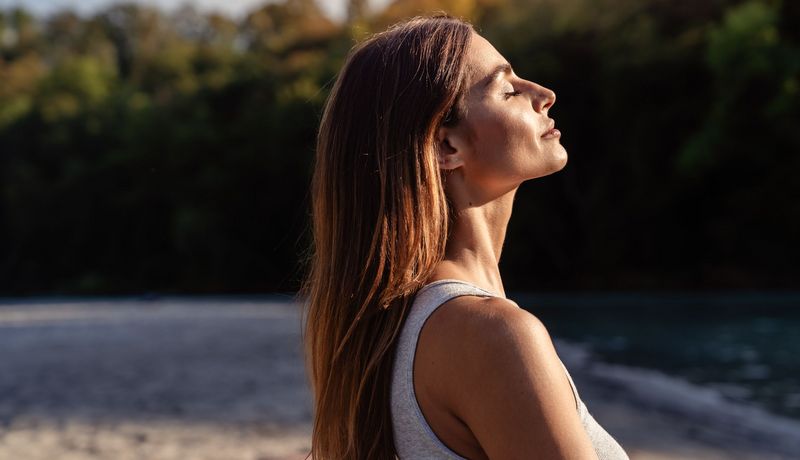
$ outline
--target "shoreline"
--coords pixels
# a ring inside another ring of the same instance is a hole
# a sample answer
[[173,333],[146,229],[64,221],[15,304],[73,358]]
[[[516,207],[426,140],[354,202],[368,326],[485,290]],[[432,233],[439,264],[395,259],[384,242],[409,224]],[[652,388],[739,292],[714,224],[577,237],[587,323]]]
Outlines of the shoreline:
[[554,339],[557,351],[575,381],[579,394],[595,418],[626,450],[632,458],[759,459],[800,459],[800,421],[775,415],[755,406],[729,401],[716,391],[655,370],[610,364],[594,359],[587,347],[569,341]]
[[[132,299],[119,301],[0,303],[0,457],[30,460],[61,458],[77,460],[122,459],[195,459],[302,460],[310,447],[311,406],[301,355],[299,309],[291,302],[237,299]],[[714,391],[650,370],[601,363],[582,345],[554,338],[554,344],[589,411],[635,460],[698,459],[800,459],[800,421],[779,417],[757,408],[727,401]]]

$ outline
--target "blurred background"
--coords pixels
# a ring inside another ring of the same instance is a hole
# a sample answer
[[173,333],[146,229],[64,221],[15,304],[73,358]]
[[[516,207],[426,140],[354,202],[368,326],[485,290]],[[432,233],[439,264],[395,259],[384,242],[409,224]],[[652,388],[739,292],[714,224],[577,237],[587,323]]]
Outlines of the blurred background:
[[501,266],[510,290],[695,288],[797,288],[800,256],[800,154],[800,6],[795,2],[608,0],[515,1],[509,0],[397,1],[381,9],[364,1],[338,2],[339,11],[308,0],[253,5],[231,17],[188,4],[162,11],[148,4],[101,4],[88,11],[52,10],[59,2],[28,1],[19,8],[6,7],[0,17],[0,216],[0,292],[8,295],[161,292],[294,292],[303,271],[298,263],[308,242],[308,182],[320,109],[343,58],[355,41],[409,15],[440,9],[468,18],[513,64],[518,74],[553,89],[559,98],[551,113],[561,129],[571,160],[563,172],[521,187]]
[[[508,293],[546,322],[592,413],[637,458],[797,458],[800,429],[800,121],[800,2],[785,0],[423,0],[151,1],[0,0],[0,458],[53,458],[53,452],[72,452],[80,458],[170,458],[286,458],[306,449],[310,413],[299,351],[299,325],[292,297],[302,277],[309,238],[309,184],[317,125],[332,83],[351,45],[401,19],[441,10],[469,19],[513,65],[517,74],[555,90],[558,99],[552,110],[571,160],[562,172],[524,184],[517,196],[500,265]],[[203,422],[206,443],[226,432],[230,451],[166,430],[150,431],[156,418],[173,427]],[[98,419],[140,423],[136,429],[109,428]],[[126,447],[112,454],[99,444],[113,438]],[[680,426],[659,440],[646,433]],[[220,399],[219,387],[229,388],[230,398]],[[31,443],[53,448],[32,451]]]

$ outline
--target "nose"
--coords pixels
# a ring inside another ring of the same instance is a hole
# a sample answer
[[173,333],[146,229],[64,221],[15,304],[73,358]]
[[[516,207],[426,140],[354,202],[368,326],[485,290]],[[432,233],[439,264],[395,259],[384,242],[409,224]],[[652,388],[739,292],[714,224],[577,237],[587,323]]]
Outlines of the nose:
[[542,87],[544,94],[543,100],[543,104],[541,110],[542,112],[546,112],[551,107],[554,105],[556,98],[555,92],[547,88]]
[[556,98],[555,92],[545,87],[532,82],[531,82],[531,91],[532,103],[535,110],[540,113],[546,113],[552,105],[554,105]]

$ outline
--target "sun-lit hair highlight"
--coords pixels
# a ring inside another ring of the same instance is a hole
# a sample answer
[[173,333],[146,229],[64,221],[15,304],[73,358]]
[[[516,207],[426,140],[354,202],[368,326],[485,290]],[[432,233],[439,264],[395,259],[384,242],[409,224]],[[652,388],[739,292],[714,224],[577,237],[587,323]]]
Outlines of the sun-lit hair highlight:
[[465,84],[465,55],[473,28],[463,20],[441,15],[405,21],[367,39],[350,52],[327,101],[319,130],[311,194],[313,239],[309,270],[303,288],[305,361],[315,403],[311,454],[315,460],[366,459],[392,459],[395,455],[390,410],[390,386],[395,344],[414,295],[443,258],[448,231],[448,208],[436,156],[436,132],[441,125],[457,123]]

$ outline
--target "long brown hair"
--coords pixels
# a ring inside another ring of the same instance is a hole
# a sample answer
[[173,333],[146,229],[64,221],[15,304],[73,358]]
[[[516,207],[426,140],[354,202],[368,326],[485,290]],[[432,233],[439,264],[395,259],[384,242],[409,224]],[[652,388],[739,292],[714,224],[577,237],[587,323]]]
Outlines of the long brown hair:
[[443,256],[448,232],[448,209],[435,152],[438,127],[456,123],[460,118],[465,81],[465,52],[473,29],[469,23],[445,15],[412,18],[371,37],[351,50],[327,101],[318,136],[312,187],[313,244],[309,272],[301,292],[307,307],[303,337],[307,369],[314,399],[314,416],[311,454],[315,460],[364,459],[393,459],[396,454],[390,414],[390,386],[396,339],[414,296]]

